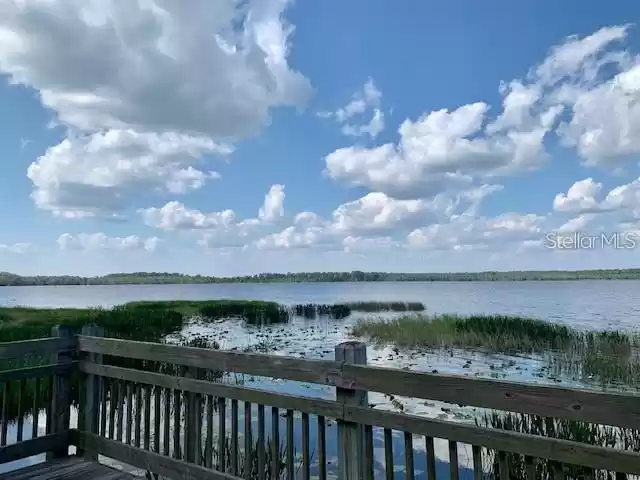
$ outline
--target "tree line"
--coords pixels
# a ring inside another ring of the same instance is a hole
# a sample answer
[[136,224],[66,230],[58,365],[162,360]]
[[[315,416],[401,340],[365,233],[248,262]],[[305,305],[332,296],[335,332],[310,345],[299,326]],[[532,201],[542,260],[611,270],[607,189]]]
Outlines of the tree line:
[[90,277],[74,276],[23,276],[7,272],[0,272],[0,286],[93,285],[142,284],[203,284],[226,283],[294,283],[317,282],[376,282],[387,281],[391,282],[414,281],[529,281],[556,280],[629,280],[640,279],[640,269],[608,269],[602,270],[548,271],[506,271],[427,273],[405,273],[353,271],[349,272],[319,272],[263,273],[254,275],[222,277],[163,272],[149,272],[117,273],[101,276]]

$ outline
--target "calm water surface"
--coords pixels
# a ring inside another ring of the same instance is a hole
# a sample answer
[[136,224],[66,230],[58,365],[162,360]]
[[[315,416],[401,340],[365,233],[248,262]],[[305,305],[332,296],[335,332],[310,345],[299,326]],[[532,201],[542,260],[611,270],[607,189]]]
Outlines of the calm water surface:
[[423,302],[431,313],[488,313],[519,314],[566,323],[583,328],[636,328],[640,323],[640,281],[621,281],[481,282],[410,282],[335,283],[260,284],[173,285],[64,286],[58,287],[0,287],[0,305],[9,306],[19,305],[39,307],[67,307],[110,306],[136,300],[218,299],[223,298],[272,300],[284,303],[329,303],[350,300],[399,300]]

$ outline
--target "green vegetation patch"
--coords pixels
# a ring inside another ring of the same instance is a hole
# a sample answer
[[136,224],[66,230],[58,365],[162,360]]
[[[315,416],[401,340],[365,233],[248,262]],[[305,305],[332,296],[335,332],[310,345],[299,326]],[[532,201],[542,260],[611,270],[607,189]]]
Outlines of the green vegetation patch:
[[369,338],[374,342],[412,348],[456,348],[477,350],[491,353],[514,354],[536,354],[545,357],[549,363],[549,371],[554,374],[599,381],[602,385],[618,385],[624,387],[640,385],[640,336],[636,333],[601,331],[579,331],[566,326],[535,319],[516,316],[492,315],[442,315],[432,316],[414,314],[392,319],[359,319],[351,333],[356,336]]

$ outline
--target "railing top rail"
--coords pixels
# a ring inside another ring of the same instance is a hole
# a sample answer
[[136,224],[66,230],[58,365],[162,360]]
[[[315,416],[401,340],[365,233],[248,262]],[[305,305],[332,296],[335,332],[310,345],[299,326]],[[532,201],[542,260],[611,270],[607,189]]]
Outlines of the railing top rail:
[[47,338],[0,343],[0,359],[14,358],[18,358],[29,355],[47,356],[57,352],[73,350],[77,348],[77,339],[74,337],[53,337]]
[[464,405],[609,425],[640,429],[640,395],[602,392],[458,376],[427,373],[379,367],[348,364],[340,362],[243,353],[96,337],[78,336],[78,344],[81,351],[184,365],[220,371],[241,373],[328,385],[343,388],[355,389],[435,400]]

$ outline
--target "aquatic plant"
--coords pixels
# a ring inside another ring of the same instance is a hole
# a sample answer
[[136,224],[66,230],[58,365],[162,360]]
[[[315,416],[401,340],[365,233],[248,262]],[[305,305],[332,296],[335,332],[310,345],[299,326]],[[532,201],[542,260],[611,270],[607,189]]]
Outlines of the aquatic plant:
[[[640,450],[640,432],[635,430],[599,425],[583,422],[541,417],[536,415],[496,412],[491,412],[483,415],[475,421],[476,425],[534,435],[573,441],[610,448],[618,448],[636,452]],[[543,479],[554,478],[553,472],[559,469],[563,470],[564,478],[592,478],[603,480],[626,478],[626,476],[605,471],[598,470],[590,477],[590,468],[574,465],[562,465],[547,459],[534,459],[536,471],[536,479]],[[496,478],[499,471],[500,455],[504,455],[509,471],[508,478],[527,478],[525,459],[523,455],[489,450],[488,463],[484,465]]]
[[345,304],[353,311],[366,312],[420,312],[425,310],[424,304],[419,302],[406,302],[392,301],[388,302],[374,301],[362,301],[360,302],[350,302]]

